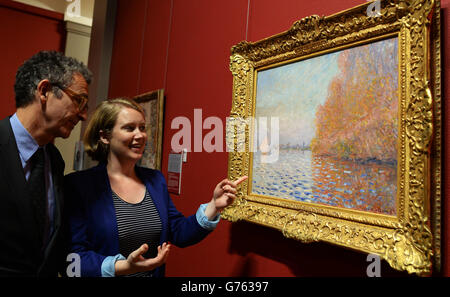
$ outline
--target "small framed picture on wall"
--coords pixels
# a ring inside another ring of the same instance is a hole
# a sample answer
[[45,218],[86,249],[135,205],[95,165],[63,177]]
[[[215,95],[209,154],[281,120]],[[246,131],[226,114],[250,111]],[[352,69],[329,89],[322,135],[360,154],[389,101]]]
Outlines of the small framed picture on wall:
[[139,162],[139,165],[145,167],[153,169],[161,170],[162,150],[163,121],[164,113],[164,89],[158,89],[135,96],[133,99],[143,107],[146,118],[146,132],[148,137],[143,156]]

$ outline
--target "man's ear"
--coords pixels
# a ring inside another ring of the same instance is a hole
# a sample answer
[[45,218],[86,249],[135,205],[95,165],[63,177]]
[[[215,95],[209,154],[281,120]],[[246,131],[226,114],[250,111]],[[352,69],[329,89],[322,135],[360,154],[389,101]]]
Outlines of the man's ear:
[[103,143],[107,145],[110,143],[109,138],[109,133],[107,131],[101,130],[99,131],[100,141]]
[[49,93],[51,92],[52,88],[52,86],[48,79],[44,79],[39,82],[36,90],[36,94],[38,97],[41,103],[44,104],[47,102]]

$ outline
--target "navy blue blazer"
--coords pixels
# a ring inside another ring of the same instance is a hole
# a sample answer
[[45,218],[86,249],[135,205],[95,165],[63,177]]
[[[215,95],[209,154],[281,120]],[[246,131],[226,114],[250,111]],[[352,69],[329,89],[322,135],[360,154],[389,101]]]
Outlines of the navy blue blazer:
[[[119,244],[117,223],[110,184],[105,163],[89,169],[69,174],[65,178],[65,193],[71,240],[70,253],[79,253],[81,260],[81,276],[101,276],[101,265],[105,257],[119,255]],[[169,195],[165,179],[160,171],[135,166],[135,170],[138,176],[146,186],[158,211],[162,225],[162,230],[159,244],[169,242],[179,247],[185,247],[199,242],[211,232],[201,227],[198,222],[195,215],[186,217],[176,209]],[[159,277],[165,276],[165,264],[155,270],[154,276]]]

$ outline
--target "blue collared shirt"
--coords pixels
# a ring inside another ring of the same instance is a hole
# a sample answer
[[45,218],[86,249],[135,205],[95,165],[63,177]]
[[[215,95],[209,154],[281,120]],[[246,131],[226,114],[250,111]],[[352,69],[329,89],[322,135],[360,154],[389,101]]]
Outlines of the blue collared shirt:
[[[220,214],[218,214],[211,222],[205,214],[207,204],[201,204],[196,213],[196,218],[201,227],[207,230],[214,230],[219,222],[220,220]],[[115,265],[116,261],[121,260],[127,260],[122,254],[118,254],[114,256],[109,256],[104,259],[101,266],[101,272],[103,277],[115,277]]]
[[[31,172],[31,164],[30,159],[40,146],[37,143],[29,133],[24,127],[18,118],[16,113],[10,118],[10,122],[12,129],[17,145],[22,165],[25,175],[27,181],[29,177]],[[51,161],[49,156],[47,150],[46,146],[44,146],[45,156],[45,177],[47,198],[47,202],[50,225],[50,231],[49,235],[46,240],[48,240],[53,232],[54,218],[55,200],[52,176],[51,173]]]

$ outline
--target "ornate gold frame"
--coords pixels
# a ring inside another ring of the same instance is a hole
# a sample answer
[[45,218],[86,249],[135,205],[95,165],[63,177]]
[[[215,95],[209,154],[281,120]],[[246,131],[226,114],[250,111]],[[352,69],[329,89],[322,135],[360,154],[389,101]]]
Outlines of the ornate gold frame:
[[[146,114],[147,134],[149,138],[144,152],[144,156],[142,158],[139,162],[140,165],[154,169],[161,170],[162,155],[163,133],[164,107],[164,89],[159,89],[153,91],[147,92],[133,97],[133,99],[141,105],[147,113],[151,103],[157,104],[155,107],[156,111],[154,114]],[[154,153],[154,160],[153,164],[146,164],[151,162],[146,159],[146,153],[150,148]],[[149,143],[151,134],[155,134],[153,143]],[[154,133],[151,132],[152,127],[154,129]]]
[[[389,216],[359,211],[347,211],[336,207],[249,195],[249,181],[242,182],[239,189],[238,197],[232,205],[224,210],[222,217],[233,222],[243,220],[281,230],[284,236],[305,242],[322,241],[368,253],[377,254],[386,260],[393,268],[423,275],[427,275],[440,270],[441,138],[440,25],[440,0],[381,0],[381,12],[376,18],[367,15],[370,2],[327,17],[311,16],[298,21],[287,31],[253,43],[243,41],[231,48],[230,67],[233,77],[233,99],[230,119],[238,121],[253,117],[255,94],[255,74],[258,69],[279,63],[368,42],[392,35],[398,36],[399,48],[399,146],[397,216]],[[250,173],[251,165],[250,139],[253,127],[249,126],[238,132],[235,125],[227,127],[227,144],[230,149],[228,175],[231,180]],[[240,153],[237,148],[245,138],[245,151]]]

